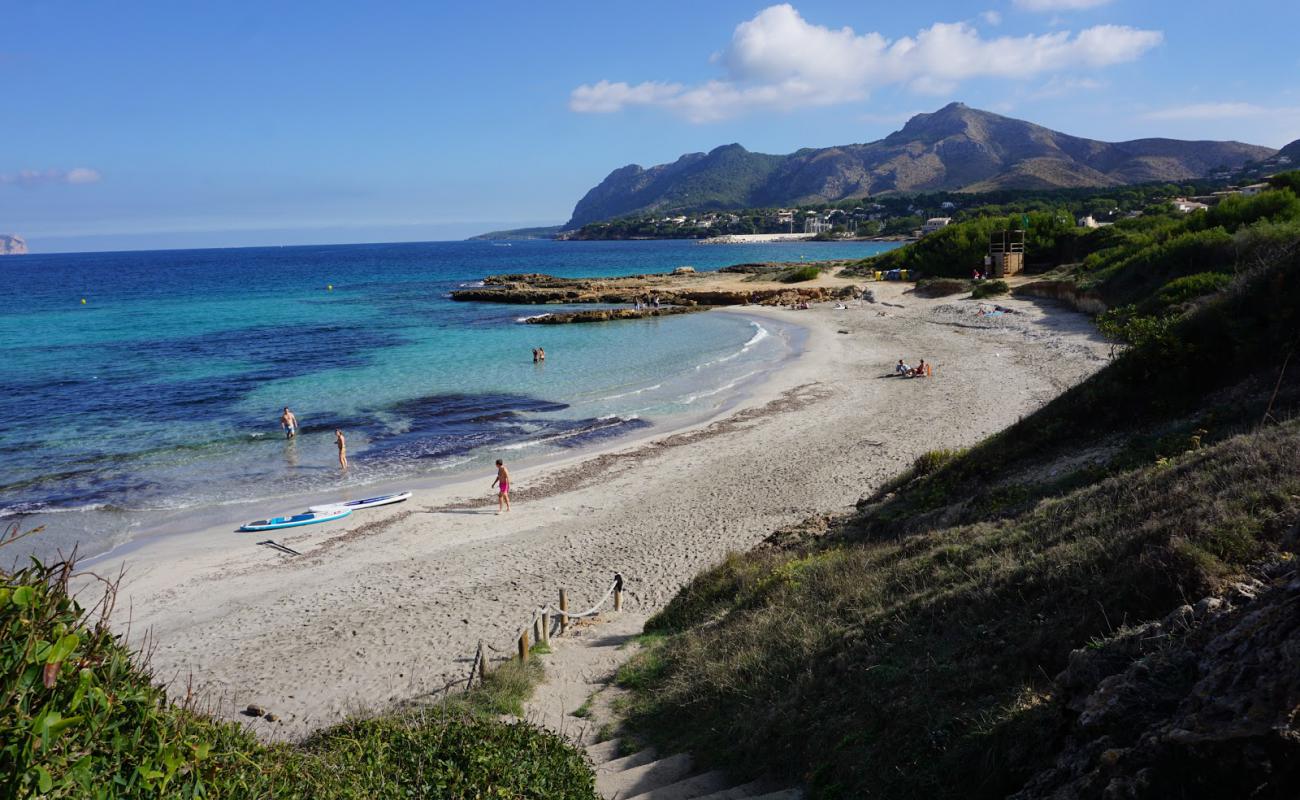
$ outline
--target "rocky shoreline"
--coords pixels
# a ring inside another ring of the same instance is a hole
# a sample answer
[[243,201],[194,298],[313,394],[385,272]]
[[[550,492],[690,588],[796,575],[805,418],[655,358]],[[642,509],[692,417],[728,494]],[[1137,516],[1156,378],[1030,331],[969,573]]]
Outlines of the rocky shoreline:
[[[490,276],[484,279],[483,286],[454,290],[450,299],[463,302],[489,302],[513,304],[633,304],[658,299],[662,307],[646,310],[662,312],[674,307],[754,305],[779,306],[856,297],[862,292],[856,284],[830,277],[795,286],[774,281],[754,281],[753,276],[736,271],[725,274],[677,270],[672,273],[650,274],[613,278],[562,278],[541,274],[511,274]],[[611,315],[604,319],[637,318],[633,315]],[[604,321],[591,318],[562,320],[565,321]],[[545,318],[538,318],[539,324],[545,324]]]
[[524,321],[528,324],[548,325],[578,323],[601,322],[632,319],[639,319],[669,316],[708,310],[714,306],[702,305],[691,306],[669,306],[656,308],[630,309],[625,308],[588,310],[573,312],[561,312],[531,317]]

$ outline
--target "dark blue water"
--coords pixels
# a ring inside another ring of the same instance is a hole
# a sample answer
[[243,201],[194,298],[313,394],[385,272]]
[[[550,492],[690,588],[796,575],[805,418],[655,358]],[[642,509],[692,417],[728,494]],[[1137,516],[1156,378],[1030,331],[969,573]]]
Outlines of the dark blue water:
[[[746,261],[862,257],[882,248],[868,243],[699,246],[691,242],[536,242],[461,242],[22,256],[0,260],[0,274],[9,302],[0,317],[0,452],[0,516],[58,529],[46,540],[64,546],[78,538],[93,551],[122,538],[151,510],[196,508],[266,498],[269,512],[280,511],[275,500],[332,488],[457,472],[501,455],[530,456],[607,441],[659,422],[715,409],[740,385],[791,352],[790,332],[733,315],[705,314],[606,325],[528,326],[519,321],[539,308],[450,302],[447,292],[497,272],[540,272],[569,276],[601,276],[663,271],[688,264],[701,271]],[[287,444],[278,425],[279,410],[288,404],[302,422],[302,436]],[[351,469],[345,474],[336,468],[333,429],[348,435]],[[531,348],[541,346],[549,353],[545,366],[531,363]]]

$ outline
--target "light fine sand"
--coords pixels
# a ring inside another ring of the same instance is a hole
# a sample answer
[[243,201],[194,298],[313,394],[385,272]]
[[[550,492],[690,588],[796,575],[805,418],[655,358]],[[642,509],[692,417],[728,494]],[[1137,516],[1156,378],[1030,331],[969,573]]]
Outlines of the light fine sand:
[[[230,526],[161,537],[91,565],[102,576],[126,567],[116,621],[137,645],[148,631],[156,675],[181,687],[191,679],[226,717],[255,702],[275,712],[280,721],[252,723],[268,738],[296,738],[353,712],[376,711],[428,699],[465,674],[479,639],[496,661],[510,656],[516,632],[537,604],[556,601],[558,587],[567,587],[572,607],[582,608],[602,596],[616,570],[626,576],[628,613],[640,619],[664,605],[687,580],[731,551],[749,548],[774,530],[819,513],[844,510],[926,450],[970,445],[1037,408],[1104,365],[1108,348],[1084,317],[1059,307],[1009,299],[996,301],[1020,313],[981,318],[973,300],[918,299],[901,284],[874,283],[877,303],[824,304],[810,311],[762,309],[711,312],[775,315],[809,327],[806,350],[727,416],[686,430],[624,444],[602,453],[536,466],[513,474],[515,510],[497,517],[488,473],[475,481],[422,491],[405,504],[361,512],[339,522],[280,532],[272,538],[303,553],[295,558],[254,544],[268,535],[234,533]],[[936,374],[929,380],[887,378],[898,359],[932,361]]]

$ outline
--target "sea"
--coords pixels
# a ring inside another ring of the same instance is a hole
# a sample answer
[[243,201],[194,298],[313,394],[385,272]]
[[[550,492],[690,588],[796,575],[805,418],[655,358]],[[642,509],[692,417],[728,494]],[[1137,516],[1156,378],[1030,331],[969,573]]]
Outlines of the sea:
[[[7,299],[0,320],[0,525],[44,531],[0,551],[0,562],[29,553],[103,553],[139,536],[229,516],[232,508],[259,508],[268,516],[301,511],[306,500],[341,499],[417,481],[457,480],[477,471],[490,477],[494,458],[523,464],[616,442],[659,426],[678,426],[713,416],[800,351],[800,327],[726,312],[580,325],[527,325],[525,318],[565,307],[453,302],[448,293],[491,274],[536,272],[564,276],[610,276],[667,271],[686,265],[703,272],[736,263],[866,257],[893,245],[863,242],[702,245],[688,241],[566,242],[449,242],[30,255],[0,259],[0,277]],[[278,420],[285,405],[299,417],[301,434],[287,441]],[[350,469],[339,470],[333,430],[347,436]],[[534,347],[546,349],[545,363],[532,362]]]

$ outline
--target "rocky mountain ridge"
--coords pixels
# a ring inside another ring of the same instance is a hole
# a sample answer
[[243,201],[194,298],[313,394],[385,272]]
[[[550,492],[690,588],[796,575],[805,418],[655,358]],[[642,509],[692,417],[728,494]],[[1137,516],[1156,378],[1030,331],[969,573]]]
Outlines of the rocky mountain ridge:
[[857,198],[890,192],[1097,187],[1199,178],[1222,168],[1232,169],[1276,155],[1272,148],[1235,142],[1195,141],[1155,138],[1112,143],[1067,135],[1035,124],[952,103],[933,113],[915,115],[902,129],[874,142],[795,151],[787,156],[753,153],[738,144],[723,145],[709,152],[686,154],[673,163],[646,168],[633,164],[614,170],[578,202],[566,228],[637,213],[795,205]]

